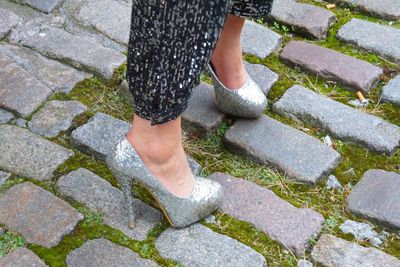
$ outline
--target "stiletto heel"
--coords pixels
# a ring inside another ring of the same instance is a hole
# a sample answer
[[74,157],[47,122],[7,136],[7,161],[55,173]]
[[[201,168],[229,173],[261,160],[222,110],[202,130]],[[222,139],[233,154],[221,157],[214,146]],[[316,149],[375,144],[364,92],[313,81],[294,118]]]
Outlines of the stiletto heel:
[[130,196],[130,189],[125,189],[126,184],[130,184],[133,180],[142,185],[145,189],[149,191],[156,200],[165,215],[172,226],[177,227],[185,227],[207,216],[217,209],[221,202],[222,196],[222,188],[220,184],[212,180],[206,179],[195,175],[195,184],[193,190],[189,196],[185,197],[181,197],[174,194],[167,190],[147,168],[133,147],[124,135],[114,146],[110,153],[107,156],[106,161],[109,168],[116,177],[123,185],[126,196]]
[[125,207],[127,214],[128,220],[128,224],[129,228],[133,229],[135,227],[136,223],[135,219],[138,214],[136,216],[133,205],[133,200],[131,192],[132,180],[128,178],[121,175],[117,175],[112,172],[114,176],[116,176],[119,184],[121,185],[124,197]]
[[250,76],[246,73],[246,80],[243,86],[235,90],[231,90],[224,86],[217,76],[214,67],[210,61],[208,67],[214,85],[215,97],[215,103],[217,108],[224,113],[240,117],[249,118],[256,118],[262,115],[268,104],[267,99],[265,95],[259,87]]

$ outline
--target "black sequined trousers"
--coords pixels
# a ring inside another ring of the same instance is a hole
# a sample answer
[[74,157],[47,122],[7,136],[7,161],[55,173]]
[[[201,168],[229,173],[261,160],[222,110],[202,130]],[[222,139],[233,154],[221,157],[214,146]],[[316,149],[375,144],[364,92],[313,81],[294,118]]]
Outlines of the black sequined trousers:
[[133,0],[130,33],[128,47],[127,70],[126,76],[130,91],[133,95],[135,114],[150,121],[152,125],[164,123],[177,118],[187,107],[188,101],[192,91],[200,82],[200,74],[205,68],[215,47],[226,18],[230,14],[247,18],[256,18],[264,16],[270,12],[272,0]]

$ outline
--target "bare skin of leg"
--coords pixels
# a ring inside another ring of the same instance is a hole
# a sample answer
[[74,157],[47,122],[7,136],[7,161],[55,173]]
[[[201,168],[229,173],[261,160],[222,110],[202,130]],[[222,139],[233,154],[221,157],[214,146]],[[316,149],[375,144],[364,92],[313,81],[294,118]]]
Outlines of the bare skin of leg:
[[[181,117],[167,123],[151,126],[150,121],[134,115],[133,122],[133,126],[127,136],[129,141],[135,149],[147,167],[170,192],[181,197],[186,197],[191,193],[194,187],[195,180],[190,168],[182,145],[181,126]],[[230,89],[240,88],[245,83],[245,75],[242,57],[242,51],[240,43],[240,36],[244,23],[244,19],[230,15],[227,19],[222,32],[211,59],[220,80]]]
[[215,49],[212,55],[211,60],[217,75],[220,80],[227,88],[232,90],[240,88],[244,84],[246,76],[242,58],[242,50],[240,42],[240,37],[244,24],[245,20],[240,17],[229,15],[226,21]]

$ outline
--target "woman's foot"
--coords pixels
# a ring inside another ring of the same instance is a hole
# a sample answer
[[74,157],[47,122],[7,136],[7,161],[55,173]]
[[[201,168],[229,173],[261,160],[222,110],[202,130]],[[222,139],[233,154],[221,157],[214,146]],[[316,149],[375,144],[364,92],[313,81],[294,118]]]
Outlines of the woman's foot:
[[195,180],[188,163],[187,158],[182,145],[181,136],[181,122],[180,118],[163,124],[151,126],[150,122],[134,114],[133,126],[131,130],[127,135],[127,138],[151,173],[172,193],[181,197],[186,197],[193,191]]
[[246,73],[243,62],[242,55],[242,50],[240,42],[241,31],[242,31],[245,19],[239,17],[230,15],[227,19],[211,58],[211,62],[220,81],[229,89],[233,90],[241,88],[246,80]]

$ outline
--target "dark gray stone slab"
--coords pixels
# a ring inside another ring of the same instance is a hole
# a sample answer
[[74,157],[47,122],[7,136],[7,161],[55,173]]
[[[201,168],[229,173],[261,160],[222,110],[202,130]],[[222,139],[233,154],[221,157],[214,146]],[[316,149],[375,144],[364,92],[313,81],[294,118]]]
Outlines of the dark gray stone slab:
[[247,62],[244,62],[245,68],[249,75],[256,83],[262,90],[266,96],[267,96],[270,90],[273,86],[278,80],[279,79],[279,75],[272,71],[268,68],[263,65],[259,64],[251,64]]
[[10,122],[14,117],[15,116],[11,113],[5,110],[0,108],[0,124],[4,124]]
[[208,136],[212,134],[218,127],[222,122],[225,116],[225,115],[218,110],[217,109],[214,102],[214,88],[206,83],[201,83],[198,87],[194,88],[191,97],[190,97],[187,109],[183,112],[182,117],[182,125],[184,130],[190,133],[195,133],[201,136]]
[[4,224],[10,229],[23,235],[25,239],[28,243],[33,243],[41,245],[45,247],[50,248],[56,245],[60,242],[64,235],[69,234],[75,227],[78,222],[83,219],[83,215],[78,212],[67,203],[44,189],[29,182],[16,185],[6,191],[0,198],[0,223]]
[[67,267],[97,267],[101,266],[114,267],[129,267],[133,266],[142,267],[155,267],[159,265],[150,260],[141,258],[138,254],[126,247],[120,246],[104,238],[95,239],[87,241],[80,247],[70,252],[67,257],[66,261]]
[[35,113],[32,117],[31,121],[28,122],[28,126],[31,131],[46,137],[53,137],[57,136],[60,132],[68,129],[72,124],[73,119],[77,116],[83,113],[87,110],[86,106],[77,101],[62,101],[55,100],[47,102],[37,113]]
[[282,37],[278,34],[262,25],[247,20],[244,26],[241,37],[241,45],[244,53],[248,54],[252,54],[260,58],[264,58],[273,52],[280,48],[282,41]]
[[51,90],[27,72],[10,58],[0,52],[0,66],[1,64],[0,73],[1,86],[0,95],[0,108],[2,107],[18,114],[23,117],[27,117],[43,103],[52,92]]
[[350,89],[356,90],[360,90],[364,92],[368,92],[375,88],[378,84],[383,71],[379,68],[365,61],[340,53],[330,49],[300,41],[292,41],[285,46],[281,54],[281,59],[290,64],[298,66],[312,73],[331,80],[337,81]]
[[314,5],[299,3],[293,0],[275,0],[270,14],[270,18],[296,28],[298,30],[306,34],[318,39],[322,39],[326,38],[329,28],[336,20],[335,14],[323,8],[318,7]]
[[[71,135],[71,144],[83,151],[90,154],[99,159],[105,160],[107,154],[112,147],[122,136],[128,132],[131,127],[129,123],[115,118],[109,115],[99,112],[94,115],[87,123],[75,129]],[[188,158],[189,164],[193,173],[199,176],[202,171],[202,168],[196,161],[189,157]]]
[[398,198],[398,194],[400,189],[400,174],[389,172],[382,170],[370,170],[365,172],[362,178],[352,190],[347,200],[347,207],[349,211],[357,215],[372,219],[382,224],[398,229],[400,228],[400,203]]
[[112,186],[109,182],[84,168],[80,168],[66,175],[59,178],[57,182],[57,189],[63,196],[70,197],[76,201],[85,205],[90,209],[97,212],[101,212],[105,223],[120,230],[128,236],[134,239],[142,241],[146,239],[149,231],[159,223],[160,223],[163,217],[162,213],[138,199],[134,198],[133,203],[135,207],[136,221],[136,225],[134,229],[128,228],[128,215],[126,212],[123,193],[118,189]]
[[0,125],[0,168],[6,171],[19,175],[38,180],[44,180],[49,179],[57,168],[69,158],[75,154],[72,151],[52,142],[49,141],[25,129],[9,125]]
[[107,154],[114,144],[118,141],[120,137],[127,133],[131,127],[130,124],[124,121],[116,119],[109,115],[102,113],[96,113],[87,123],[77,128],[72,132],[71,137],[71,143],[75,146],[81,150],[94,156],[102,160],[105,160]]
[[12,32],[10,36],[10,42],[20,44],[29,47],[51,58],[63,61],[78,68],[84,69],[95,73],[107,79],[111,78],[115,69],[122,65],[126,60],[126,56],[112,49],[106,47],[88,38],[72,34],[63,29],[66,23],[64,17],[43,16],[32,20],[25,24],[17,26]]
[[303,132],[286,125],[278,121],[263,115],[260,119],[250,120],[241,119],[236,121],[234,125],[228,130],[223,139],[224,144],[231,152],[243,155],[247,158],[260,163],[271,165],[283,172],[289,177],[301,182],[309,183],[313,184],[330,174],[333,169],[339,164],[340,155],[335,150]]
[[0,170],[0,185],[4,184],[10,177],[11,175],[11,173],[5,172]]
[[321,231],[324,220],[322,215],[310,209],[297,208],[275,195],[272,191],[245,180],[237,178],[221,173],[215,173],[207,178],[218,181],[223,187],[224,197],[220,207],[220,211],[240,220],[248,222],[274,239],[281,243],[287,248],[297,255],[302,255],[307,247],[310,239]]
[[324,266],[332,267],[336,266],[347,267],[366,267],[385,266],[396,267],[400,266],[400,261],[394,257],[383,252],[375,248],[367,248],[352,242],[347,241],[327,234],[323,234],[315,246],[312,252],[312,257],[315,262]]
[[69,93],[75,86],[79,82],[87,78],[90,78],[92,75],[78,70],[54,60],[51,60],[32,50],[27,48],[10,45],[0,45],[0,52],[10,57],[19,65],[32,75],[34,76],[45,85],[54,92],[60,92]]
[[34,8],[39,10],[43,12],[50,13],[52,12],[62,4],[63,0],[17,0],[20,2],[26,3]]
[[382,101],[387,102],[393,103],[394,104],[400,106],[400,74],[393,79],[385,86],[383,87],[382,92]]
[[400,63],[400,29],[382,25],[363,20],[353,18],[350,22],[346,23],[338,32],[337,37],[342,40],[350,43],[369,51],[371,51],[388,59]]
[[4,257],[0,259],[0,266],[5,267],[46,267],[47,265],[35,254],[30,250],[26,248],[18,248],[8,254]]
[[114,40],[125,45],[128,44],[129,35],[131,18],[131,5],[122,1],[108,0],[99,0],[86,2],[81,5],[79,10],[74,13],[74,18],[87,27],[91,27]]
[[326,131],[333,136],[342,140],[357,143],[375,151],[390,153],[394,151],[400,144],[400,127],[385,121],[382,119],[320,95],[311,90],[298,85],[295,85],[286,91],[284,95],[273,106],[274,111],[283,115],[309,123]]
[[12,12],[11,11],[0,8],[0,39],[2,39],[15,27],[21,22],[21,18]]
[[185,228],[170,228],[163,232],[156,240],[155,244],[162,257],[172,259],[188,267],[195,266],[206,266],[213,267],[222,266],[226,267],[255,266],[267,266],[265,258],[260,254],[251,248],[229,237],[215,232],[203,225],[197,223]]
[[397,0],[378,0],[380,1],[372,0],[336,0],[338,1],[351,4],[352,6],[356,6],[357,8],[362,10],[368,13],[385,19],[394,20],[400,20],[400,2]]

